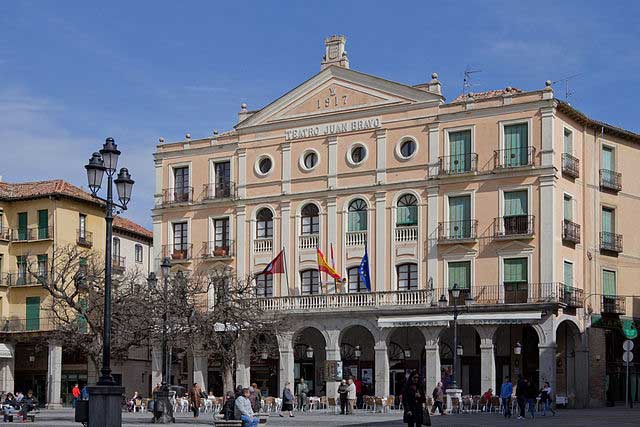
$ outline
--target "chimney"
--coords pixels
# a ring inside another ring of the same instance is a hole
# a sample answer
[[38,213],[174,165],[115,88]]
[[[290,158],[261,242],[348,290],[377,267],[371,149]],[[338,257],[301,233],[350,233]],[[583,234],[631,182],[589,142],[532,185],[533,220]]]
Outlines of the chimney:
[[321,70],[333,65],[349,69],[349,62],[345,48],[346,41],[346,37],[342,35],[334,35],[325,39],[325,54],[321,63]]

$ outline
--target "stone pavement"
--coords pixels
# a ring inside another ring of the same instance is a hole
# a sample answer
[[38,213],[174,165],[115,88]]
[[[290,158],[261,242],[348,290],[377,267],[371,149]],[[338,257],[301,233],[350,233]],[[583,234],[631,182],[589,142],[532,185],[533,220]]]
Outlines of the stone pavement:
[[[532,420],[518,420],[514,418],[507,420],[497,414],[465,414],[446,416],[436,416],[432,417],[433,426],[486,426],[529,425],[573,427],[592,426],[640,426],[640,408],[634,409],[616,408],[587,409],[583,410],[559,410],[555,417],[549,416],[545,417],[539,416]],[[334,427],[341,426],[354,426],[395,427],[406,426],[402,421],[402,414],[396,410],[389,414],[359,414],[352,416],[343,416],[318,412],[298,414],[293,418],[270,417],[267,426],[309,427],[318,426]],[[27,424],[53,427],[60,426],[81,426],[73,421],[73,412],[70,408],[59,410],[42,410],[35,424]],[[196,420],[188,414],[178,413],[175,426],[212,425],[212,414],[203,414]],[[123,426],[142,426],[151,425],[150,414],[128,414],[123,414]],[[1,426],[10,426],[15,424],[8,424],[0,423]]]

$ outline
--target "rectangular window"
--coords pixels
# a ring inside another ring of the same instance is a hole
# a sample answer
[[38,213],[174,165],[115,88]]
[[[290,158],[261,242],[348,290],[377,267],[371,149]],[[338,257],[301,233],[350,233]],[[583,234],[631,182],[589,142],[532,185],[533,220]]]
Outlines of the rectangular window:
[[505,167],[514,167],[528,165],[528,123],[519,123],[521,124],[505,125],[504,128],[504,148],[503,161]]
[[17,279],[16,285],[25,285],[27,282],[27,257],[23,255],[16,257],[17,267],[17,276],[16,281]]
[[515,216],[528,215],[528,190],[520,190],[514,191],[504,192],[504,216]]
[[41,283],[42,281],[46,281],[47,276],[48,272],[48,256],[47,254],[37,255],[37,259],[38,265],[37,263],[38,273],[38,282]]
[[230,225],[229,218],[219,218],[213,219],[214,233],[215,234],[214,241],[214,251],[217,249],[225,249],[228,253],[229,247]]
[[450,223],[449,230],[449,238],[457,238],[462,239],[471,237],[471,196],[469,195],[461,196],[449,197],[449,219]]
[[26,331],[35,331],[40,329],[40,297],[26,297]]
[[569,291],[572,290],[573,286],[573,280],[574,275],[573,268],[573,263],[568,261],[564,261],[563,265],[564,267],[564,283],[565,291]]
[[449,133],[449,153],[450,157],[449,170],[452,173],[456,173],[467,172],[471,170],[471,129]]
[[615,210],[607,207],[602,207],[601,221],[602,233],[602,242],[605,247],[613,247],[615,244]]
[[48,210],[38,210],[38,239],[46,239],[50,238],[49,233]]
[[609,270],[602,270],[602,292],[605,297],[612,297],[616,296],[616,272]]
[[347,270],[348,282],[348,292],[353,293],[368,292],[366,285],[359,273],[359,267],[353,267]]
[[615,161],[614,148],[607,146],[602,146],[601,159],[602,164],[600,168],[611,171],[615,171]]
[[256,276],[256,293],[257,297],[267,298],[269,297],[273,297],[273,274],[260,274]]
[[305,270],[300,273],[301,277],[302,293],[304,295],[310,295],[319,294],[319,274],[318,270]]
[[189,167],[177,167],[173,169],[174,177],[174,201],[189,201],[190,192],[189,185]]
[[26,212],[20,212],[22,213],[18,213],[18,240],[27,240],[27,236],[28,230],[27,232],[28,224],[28,213]]
[[142,245],[138,244],[136,244],[135,247],[135,261],[138,263],[142,263],[143,261],[143,249]]
[[121,250],[120,245],[120,239],[118,238],[113,238],[112,250],[112,254],[114,258],[116,258],[120,257]]
[[175,259],[186,259],[188,254],[188,222],[183,222],[179,223],[173,223],[173,249],[172,257]]
[[406,291],[411,290],[418,290],[418,273],[417,264],[413,263],[408,263],[406,264],[402,264],[397,266],[397,270],[398,290],[402,290]]
[[88,217],[84,214],[79,214],[79,239],[82,241],[86,240],[86,219]]
[[528,299],[528,258],[513,258],[504,260],[503,275],[505,298],[505,303],[526,303]]
[[230,197],[231,193],[230,183],[231,175],[230,164],[229,160],[224,162],[220,162],[214,163],[215,189],[214,197]]
[[566,128],[564,130],[563,149],[563,153],[566,153],[572,155],[573,153],[573,135],[572,131]]
[[462,261],[458,262],[448,262],[448,282],[449,289],[452,289],[457,283],[458,289],[465,290],[470,290],[471,282],[471,261]]
[[571,196],[567,194],[564,194],[563,203],[563,210],[564,220],[567,221],[573,221],[573,200]]

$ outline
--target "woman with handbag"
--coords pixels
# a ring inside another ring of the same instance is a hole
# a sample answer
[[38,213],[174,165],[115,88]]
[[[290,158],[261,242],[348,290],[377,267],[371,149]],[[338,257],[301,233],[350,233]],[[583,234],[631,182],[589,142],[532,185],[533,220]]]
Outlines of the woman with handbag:
[[423,405],[426,403],[426,397],[424,385],[420,382],[420,378],[417,371],[413,371],[409,377],[408,382],[403,389],[402,400],[404,407],[403,422],[407,423],[408,427],[418,427],[422,425],[430,426],[431,424],[429,413],[425,410]]

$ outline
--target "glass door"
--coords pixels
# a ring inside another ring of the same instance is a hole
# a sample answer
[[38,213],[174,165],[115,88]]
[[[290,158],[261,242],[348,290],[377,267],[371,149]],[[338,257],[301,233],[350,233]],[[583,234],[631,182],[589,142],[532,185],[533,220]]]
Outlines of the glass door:
[[466,131],[453,132],[449,133],[449,138],[450,162],[449,169],[450,173],[460,173],[470,171],[471,167],[471,130],[464,130]]
[[451,197],[449,199],[449,219],[450,223],[449,232],[449,238],[456,239],[467,239],[471,237],[471,204],[470,195],[463,196]]
[[514,167],[528,165],[528,126],[525,122],[521,124],[509,125],[504,127],[504,155],[503,159],[505,167]]
[[230,174],[230,162],[226,162],[220,162],[214,164],[215,181],[215,190],[214,197],[218,198],[231,197]]

